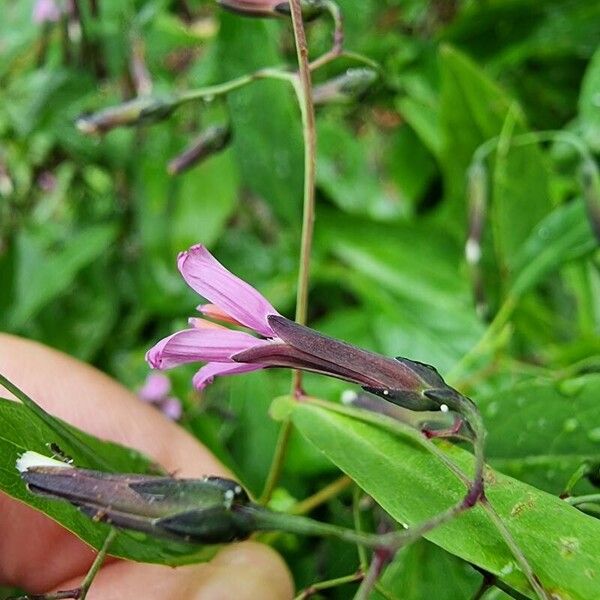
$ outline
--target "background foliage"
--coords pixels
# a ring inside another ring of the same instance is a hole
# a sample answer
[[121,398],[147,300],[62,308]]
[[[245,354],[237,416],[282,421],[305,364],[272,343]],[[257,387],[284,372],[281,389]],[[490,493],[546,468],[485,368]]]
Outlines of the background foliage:
[[[384,1],[340,0],[346,19],[347,46],[380,62],[383,71],[378,82],[360,102],[319,108],[318,203],[311,285],[310,324],[320,330],[387,355],[402,355],[433,364],[481,405],[489,433],[488,460],[501,471],[554,494],[562,492],[570,475],[586,460],[597,475],[600,462],[600,282],[597,245],[584,212],[579,176],[580,158],[570,145],[556,142],[518,146],[510,143],[529,130],[562,130],[578,136],[594,154],[600,152],[600,5],[592,0]],[[217,10],[212,2],[120,1],[81,3],[81,38],[66,40],[60,26],[32,22],[33,1],[0,1],[0,328],[44,342],[99,366],[135,390],[148,373],[142,357],[150,344],[184,324],[198,301],[176,273],[174,255],[194,243],[204,242],[229,269],[255,285],[288,317],[293,314],[302,198],[302,144],[298,112],[292,92],[284,82],[260,81],[221,100],[186,105],[166,121],[136,129],[118,129],[99,139],[82,136],[74,127],[76,116],[120,102],[134,93],[130,70],[132,46],[142,39],[156,93],[188,89],[219,82],[261,67],[295,62],[290,24],[246,19]],[[290,378],[283,372],[260,372],[218,382],[200,397],[190,391],[189,370],[173,372],[173,383],[186,408],[182,422],[228,464],[252,492],[260,493],[270,463],[278,427],[267,415],[272,398],[287,392]],[[403,598],[467,598],[477,587],[480,576],[462,561],[425,541],[401,553],[383,579],[392,590],[402,585]],[[468,210],[467,175],[476,147],[497,135],[501,141],[486,163],[489,197],[481,266],[485,302],[477,309],[464,253]],[[294,571],[298,586],[348,573],[356,567],[356,549],[338,542],[306,540],[285,536],[277,542]],[[277,500],[283,507],[312,493],[337,476],[335,466],[300,436],[295,437]],[[234,132],[231,147],[181,176],[169,176],[165,166],[201,128],[230,120]],[[318,518],[352,526],[351,496],[346,493],[319,509]],[[345,385],[309,376],[306,388],[313,395],[338,401]],[[329,46],[330,26],[325,19],[309,25],[309,41],[315,54]],[[351,64],[341,59],[315,75],[316,84],[339,74]],[[597,477],[578,485],[577,493],[591,492]],[[379,522],[383,514],[370,506],[364,517]],[[480,342],[497,311],[504,316]]]

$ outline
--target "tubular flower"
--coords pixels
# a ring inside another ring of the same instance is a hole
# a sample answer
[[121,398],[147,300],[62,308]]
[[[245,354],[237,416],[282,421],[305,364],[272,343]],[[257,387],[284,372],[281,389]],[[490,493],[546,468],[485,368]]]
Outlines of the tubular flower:
[[248,372],[263,368],[285,367],[320,373],[361,385],[364,389],[411,410],[451,410],[460,395],[447,385],[433,367],[403,358],[394,359],[376,354],[326,336],[283,317],[259,292],[227,270],[200,244],[179,255],[178,266],[183,277],[190,287],[211,302],[198,307],[200,313],[225,322],[234,323],[250,329],[254,334],[230,329],[202,318],[190,318],[190,328],[177,332],[157,343],[147,354],[146,359],[154,369],[167,369],[182,364],[196,362],[207,362],[195,375],[193,381],[196,388],[203,389],[217,376]]
[[226,328],[201,318],[190,318],[190,329],[177,332],[156,344],[147,354],[146,359],[153,368],[166,369],[190,362],[207,362],[194,377],[195,388],[202,389],[218,375],[242,373],[264,368],[261,364],[247,364],[233,360],[233,356],[241,352],[268,344],[277,337],[267,321],[268,316],[278,314],[268,301],[256,290],[223,267],[208,251],[204,246],[198,245],[178,256],[178,267],[187,284],[211,303],[197,307],[201,313],[220,320],[245,326],[261,337],[244,332]]

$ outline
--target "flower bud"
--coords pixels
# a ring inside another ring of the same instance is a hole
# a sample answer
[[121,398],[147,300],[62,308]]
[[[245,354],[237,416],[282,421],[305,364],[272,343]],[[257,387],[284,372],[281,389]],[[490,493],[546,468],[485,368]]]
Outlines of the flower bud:
[[76,122],[76,126],[84,134],[101,134],[117,127],[126,126],[135,126],[145,123],[158,121],[168,117],[175,108],[175,104],[167,100],[149,96],[142,96],[113,107],[108,108],[92,114],[80,116]]
[[241,486],[234,481],[218,477],[206,477],[202,479],[181,479],[131,474],[114,474],[74,468],[63,464],[55,467],[56,462],[32,452],[26,452],[17,463],[17,467],[32,493],[71,502],[95,520],[109,523],[117,527],[144,532],[155,537],[171,539],[200,544],[216,544],[245,539],[253,532],[253,521],[250,516],[238,509],[251,503],[248,496]]
[[373,84],[378,78],[378,74],[375,70],[368,68],[351,68],[341,75],[314,87],[313,94],[313,99],[315,104],[320,105],[332,103],[349,103],[361,97]]
[[213,126],[202,132],[184,151],[169,162],[167,169],[169,173],[173,175],[181,173],[190,168],[199,164],[208,157],[219,152],[228,146],[231,139],[231,129],[226,126]]

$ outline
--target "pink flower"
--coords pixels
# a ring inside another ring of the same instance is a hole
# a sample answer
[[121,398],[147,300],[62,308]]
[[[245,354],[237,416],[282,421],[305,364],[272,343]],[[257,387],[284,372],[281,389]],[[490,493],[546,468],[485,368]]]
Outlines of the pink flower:
[[406,359],[393,359],[376,354],[324,335],[286,319],[254,288],[231,273],[210,254],[205,247],[198,245],[179,255],[178,262],[179,270],[189,286],[212,303],[198,306],[200,312],[208,316],[247,327],[252,333],[230,329],[201,318],[190,318],[190,328],[177,332],[157,343],[147,354],[146,359],[154,369],[168,369],[184,363],[207,362],[193,377],[195,388],[202,389],[217,376],[248,372],[267,367],[287,367],[320,373],[356,383],[392,401],[401,396],[403,406],[417,410],[436,410],[440,403],[426,394],[428,390],[446,387],[442,379],[432,367]]
[[179,399],[169,395],[171,390],[171,384],[170,380],[167,376],[160,373],[151,373],[147,378],[143,386],[138,392],[138,397],[142,400],[157,407],[167,418],[176,421],[180,419],[182,415],[182,407]]
[[61,10],[55,0],[36,0],[33,10],[32,19],[34,23],[42,24],[43,23],[50,23],[59,21],[61,16]]
[[191,328],[175,333],[156,344],[147,354],[146,359],[153,368],[164,369],[191,362],[207,362],[194,377],[195,388],[202,389],[218,375],[248,372],[262,368],[259,364],[247,364],[236,362],[233,357],[240,352],[266,344],[276,337],[268,322],[268,315],[279,315],[268,301],[256,290],[223,267],[208,251],[204,246],[196,245],[178,256],[178,267],[188,285],[212,303],[198,307],[200,312],[212,317],[242,325],[262,336],[258,337],[245,332],[228,329],[201,318],[190,318]]

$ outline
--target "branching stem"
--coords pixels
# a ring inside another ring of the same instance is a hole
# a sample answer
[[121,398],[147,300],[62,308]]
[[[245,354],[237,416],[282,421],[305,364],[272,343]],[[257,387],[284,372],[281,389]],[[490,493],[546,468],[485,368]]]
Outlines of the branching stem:
[[[299,70],[293,82],[301,113],[304,149],[303,214],[295,318],[298,323],[305,324],[307,318],[310,266],[315,214],[316,145],[316,128],[310,68],[308,60],[308,48],[304,27],[300,0],[290,0],[290,5]],[[287,420],[282,424],[274,456],[260,500],[263,504],[268,503],[276,486],[282,472],[292,428],[291,422]],[[294,371],[292,378],[293,394],[297,397],[302,396],[302,376],[300,371]]]

